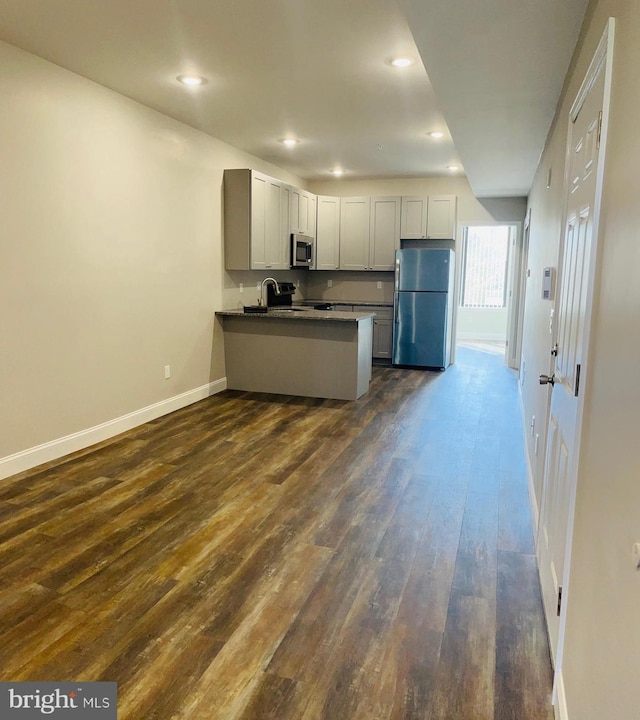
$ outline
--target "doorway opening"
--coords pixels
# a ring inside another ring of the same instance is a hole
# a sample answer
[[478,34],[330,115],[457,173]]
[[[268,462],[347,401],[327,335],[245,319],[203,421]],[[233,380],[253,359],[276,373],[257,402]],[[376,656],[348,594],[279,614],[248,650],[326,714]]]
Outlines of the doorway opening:
[[517,368],[518,362],[508,350],[510,344],[514,344],[517,333],[517,308],[513,308],[514,286],[518,279],[518,248],[517,241],[519,228],[517,224],[494,223],[481,225],[462,226],[461,261],[459,267],[459,289],[456,331],[456,344],[495,354],[503,355],[508,365]]

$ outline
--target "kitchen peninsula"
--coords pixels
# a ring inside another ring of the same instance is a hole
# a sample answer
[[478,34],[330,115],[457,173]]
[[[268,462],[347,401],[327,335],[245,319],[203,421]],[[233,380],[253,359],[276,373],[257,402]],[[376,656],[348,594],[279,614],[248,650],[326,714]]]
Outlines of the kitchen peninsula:
[[371,376],[372,332],[373,313],[359,312],[322,311],[305,308],[271,309],[266,313],[256,314],[235,310],[220,311],[215,314],[223,319],[227,384],[228,389],[346,400],[356,400],[368,391]]

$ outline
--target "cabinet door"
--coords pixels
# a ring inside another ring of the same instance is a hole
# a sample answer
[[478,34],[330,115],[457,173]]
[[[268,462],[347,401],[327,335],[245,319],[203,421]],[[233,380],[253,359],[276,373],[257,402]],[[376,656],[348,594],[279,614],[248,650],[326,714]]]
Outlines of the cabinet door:
[[382,359],[390,359],[392,352],[393,309],[390,307],[377,307],[353,305],[353,312],[375,312],[375,316],[373,319],[373,334],[372,357]]
[[302,233],[304,232],[300,225],[301,217],[300,213],[301,205],[301,198],[303,191],[294,187],[290,187],[290,196],[289,200],[290,204],[290,214],[289,227],[291,233]]
[[392,353],[392,338],[393,320],[388,318],[381,318],[375,317],[373,325],[373,338],[372,357],[380,359],[391,359]]
[[250,265],[251,269],[261,270],[266,268],[267,264],[265,243],[266,233],[265,219],[266,217],[268,178],[254,172],[251,179],[251,204],[250,208],[251,218],[250,245]]
[[316,238],[316,254],[314,270],[336,270],[339,266],[340,220],[340,197],[317,196],[317,215]]
[[309,192],[308,215],[307,234],[315,239],[316,237],[317,215],[317,197]]
[[265,267],[268,269],[278,264],[280,258],[279,247],[281,223],[281,185],[275,181],[269,180],[266,185],[265,220]]
[[290,269],[290,233],[289,229],[290,209],[290,187],[281,183],[279,196],[280,224],[278,231],[277,238],[274,242],[271,258],[272,258],[271,267],[274,269]]
[[429,196],[428,202],[427,235],[427,239],[455,239],[456,207],[456,195],[442,195],[440,196]]
[[357,198],[341,198],[340,228],[340,269],[347,270],[364,270],[368,268],[369,260],[370,212],[370,197],[361,197]]
[[395,262],[395,250],[400,248],[401,197],[396,197],[371,197],[370,237],[369,260],[368,269],[379,271],[393,270]]
[[[283,267],[283,237],[282,228],[285,203],[283,193],[288,191],[277,180],[269,179],[266,185],[265,220],[265,236],[264,240],[265,256],[265,269],[278,269]],[[287,214],[286,218],[288,226],[288,201],[286,207]]]
[[290,208],[289,232],[302,234],[315,237],[316,219],[316,196],[308,192],[295,187],[289,187],[290,195],[289,201]]
[[426,238],[427,226],[427,198],[423,196],[402,196],[401,223],[401,239],[422,239]]

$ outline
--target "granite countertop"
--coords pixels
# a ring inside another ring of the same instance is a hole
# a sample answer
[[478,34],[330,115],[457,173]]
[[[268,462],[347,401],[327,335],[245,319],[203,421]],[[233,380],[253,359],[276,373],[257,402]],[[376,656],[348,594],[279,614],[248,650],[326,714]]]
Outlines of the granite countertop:
[[219,316],[252,318],[260,320],[279,319],[284,319],[298,321],[325,321],[348,322],[357,322],[362,319],[374,317],[375,313],[359,312],[347,312],[332,310],[327,311],[323,310],[316,310],[298,305],[291,310],[284,310],[280,308],[269,309],[268,313],[245,313],[243,309],[238,309],[218,311],[215,314]]

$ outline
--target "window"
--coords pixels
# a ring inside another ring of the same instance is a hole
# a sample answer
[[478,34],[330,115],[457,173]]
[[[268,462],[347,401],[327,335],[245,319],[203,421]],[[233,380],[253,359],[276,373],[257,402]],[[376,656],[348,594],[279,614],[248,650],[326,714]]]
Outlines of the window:
[[466,228],[463,251],[462,296],[461,306],[469,308],[504,308],[506,304],[506,282],[509,239],[509,226],[496,226],[480,227],[476,226]]

